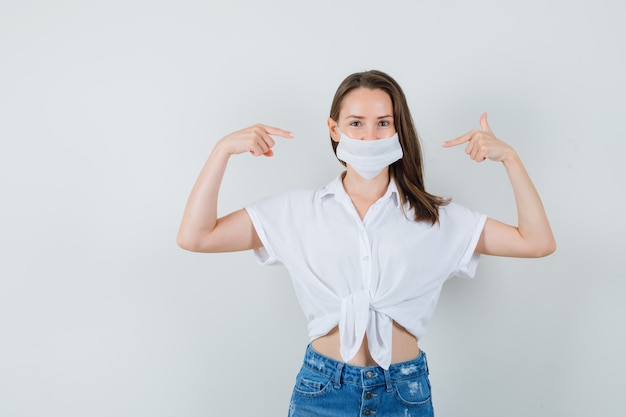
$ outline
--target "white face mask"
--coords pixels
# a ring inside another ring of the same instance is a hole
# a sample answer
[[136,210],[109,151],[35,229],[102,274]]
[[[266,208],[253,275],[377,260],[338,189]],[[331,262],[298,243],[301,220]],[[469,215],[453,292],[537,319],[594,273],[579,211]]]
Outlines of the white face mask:
[[402,158],[403,154],[397,133],[388,138],[375,140],[360,140],[351,138],[347,136],[340,131],[341,137],[336,149],[337,157],[348,164],[362,177],[368,180],[373,178],[383,171],[386,167]]

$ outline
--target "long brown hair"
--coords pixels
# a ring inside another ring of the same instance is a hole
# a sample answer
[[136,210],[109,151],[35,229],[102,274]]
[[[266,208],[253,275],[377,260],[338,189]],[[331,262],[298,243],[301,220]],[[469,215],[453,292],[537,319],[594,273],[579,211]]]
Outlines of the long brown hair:
[[[394,121],[395,126],[403,152],[403,157],[389,166],[390,174],[396,183],[399,192],[403,210],[407,202],[413,211],[413,221],[429,221],[434,225],[439,219],[439,207],[448,204],[450,200],[427,193],[424,186],[422,153],[418,135],[413,122],[404,93],[398,83],[390,76],[383,72],[374,70],[364,72],[354,73],[345,78],[336,91],[331,107],[330,116],[334,121],[338,121],[342,103],[346,95],[353,90],[358,88],[381,89],[389,95],[392,101]],[[336,156],[337,143],[331,138],[331,143]],[[340,161],[345,167],[345,161]]]

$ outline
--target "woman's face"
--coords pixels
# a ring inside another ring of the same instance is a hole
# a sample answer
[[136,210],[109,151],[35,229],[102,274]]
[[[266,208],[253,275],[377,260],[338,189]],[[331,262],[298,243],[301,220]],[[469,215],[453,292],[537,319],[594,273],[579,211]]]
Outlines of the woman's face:
[[329,127],[331,131],[331,137],[338,143],[340,136],[335,127],[338,126],[342,133],[354,139],[365,140],[374,140],[387,138],[392,136],[396,133],[393,115],[393,105],[390,96],[384,91],[380,89],[357,88],[353,90],[345,96],[341,105],[338,121],[336,122],[329,118]]

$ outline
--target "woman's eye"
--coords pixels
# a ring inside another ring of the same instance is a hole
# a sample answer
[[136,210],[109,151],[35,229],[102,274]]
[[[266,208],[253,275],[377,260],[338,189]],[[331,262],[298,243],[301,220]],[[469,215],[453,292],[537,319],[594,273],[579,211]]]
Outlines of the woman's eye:
[[390,126],[389,125],[389,121],[380,121],[379,124],[379,126],[386,127]]
[[353,127],[357,127],[361,126],[361,122],[359,121],[353,121],[349,124]]

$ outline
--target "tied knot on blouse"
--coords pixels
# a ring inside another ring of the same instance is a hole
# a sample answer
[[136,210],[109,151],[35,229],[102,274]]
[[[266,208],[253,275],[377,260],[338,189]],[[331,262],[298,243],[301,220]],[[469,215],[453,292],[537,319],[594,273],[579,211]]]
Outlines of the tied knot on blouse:
[[340,174],[333,182],[316,190],[293,190],[266,198],[245,208],[264,247],[254,251],[261,265],[282,264],[288,270],[298,299],[308,322],[308,332],[311,340],[324,336],[335,327],[339,327],[340,351],[343,361],[348,362],[357,354],[366,336],[371,357],[382,367],[388,369],[392,359],[392,330],[394,321],[403,327],[419,341],[424,334],[426,324],[433,314],[443,283],[452,276],[473,277],[479,257],[474,251],[487,217],[454,203],[439,207],[440,221],[436,224],[412,221],[410,212],[406,216],[399,202],[398,191],[395,181],[390,181],[387,192],[360,218],[342,184],[342,178]]
[[389,365],[391,354],[392,326],[392,319],[386,315],[376,311],[376,304],[368,290],[361,290],[352,293],[341,300],[341,307],[338,327],[340,336],[340,353],[346,362],[352,359],[358,352],[364,337],[367,333],[368,347],[373,359],[384,367]]

